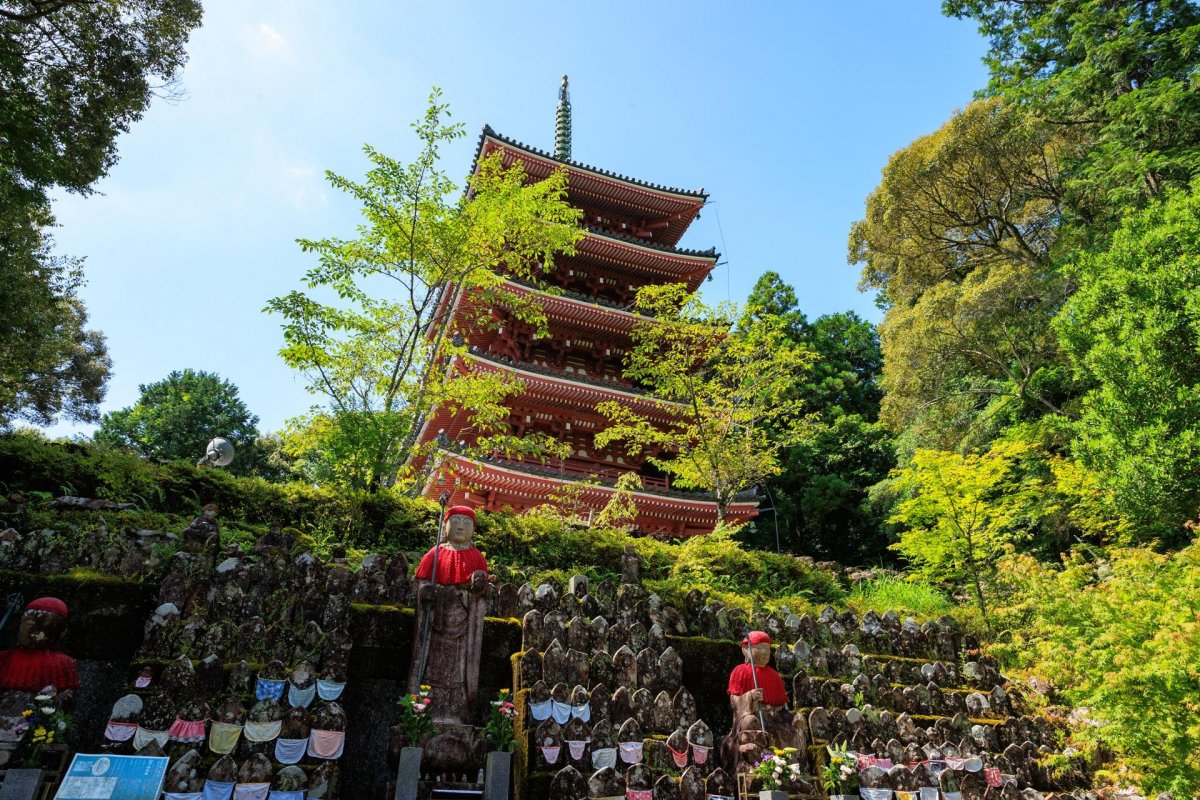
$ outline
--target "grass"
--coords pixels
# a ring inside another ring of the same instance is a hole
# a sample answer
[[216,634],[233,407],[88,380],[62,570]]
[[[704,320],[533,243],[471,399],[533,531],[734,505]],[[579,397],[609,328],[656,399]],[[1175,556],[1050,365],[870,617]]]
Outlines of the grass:
[[889,575],[882,575],[876,578],[858,583],[852,589],[846,601],[847,605],[860,615],[869,610],[881,614],[893,609],[899,613],[909,613],[920,618],[935,618],[952,612],[956,606],[944,592],[930,585]]

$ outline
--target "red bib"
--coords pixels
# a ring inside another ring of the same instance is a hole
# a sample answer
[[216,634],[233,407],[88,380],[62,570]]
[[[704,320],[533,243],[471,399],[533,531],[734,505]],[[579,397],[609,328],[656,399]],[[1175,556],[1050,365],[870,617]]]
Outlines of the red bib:
[[[763,692],[763,704],[773,706],[783,706],[787,704],[787,694],[783,680],[777,671],[768,666],[755,668],[757,679],[757,685]],[[744,663],[739,665],[731,672],[728,687],[728,695],[740,695],[755,690],[755,676],[749,663]]]
[[58,691],[78,689],[79,678],[75,659],[61,652],[17,647],[0,653],[0,689],[13,689],[36,692],[52,684]]
[[[468,583],[474,571],[487,571],[487,564],[481,552],[475,546],[459,551],[443,546],[437,554],[437,584],[454,586]],[[418,567],[415,577],[419,580],[430,581],[433,574],[433,561],[435,548],[431,548],[423,557]]]

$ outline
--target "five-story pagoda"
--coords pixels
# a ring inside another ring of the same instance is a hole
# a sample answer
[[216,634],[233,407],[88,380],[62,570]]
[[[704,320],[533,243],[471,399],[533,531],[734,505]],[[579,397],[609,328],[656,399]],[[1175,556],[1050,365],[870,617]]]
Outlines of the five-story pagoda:
[[[521,511],[562,496],[567,486],[576,485],[578,502],[597,511],[613,496],[612,484],[625,472],[638,472],[644,488],[631,494],[638,511],[634,526],[649,534],[687,536],[710,532],[717,522],[717,502],[708,496],[673,490],[670,480],[640,458],[630,458],[617,444],[598,450],[592,437],[607,425],[595,406],[606,399],[636,406],[648,414],[669,413],[623,377],[622,362],[633,326],[644,319],[630,311],[638,288],[650,284],[683,283],[694,292],[717,263],[717,252],[679,249],[677,244],[706,201],[704,192],[669,188],[621,176],[571,160],[570,106],[565,75],[558,108],[555,154],[550,154],[504,137],[485,126],[474,162],[498,151],[506,167],[520,161],[529,180],[537,181],[562,168],[568,171],[568,202],[582,210],[586,236],[577,243],[575,255],[555,257],[555,268],[543,278],[561,290],[552,294],[509,279],[507,289],[538,301],[544,310],[551,335],[537,339],[535,329],[500,309],[493,310],[498,324],[486,330],[464,326],[470,354],[459,368],[506,373],[521,378],[525,391],[510,399],[508,424],[513,434],[545,433],[570,446],[572,456],[547,463],[463,456],[446,448],[433,457],[433,474],[423,490],[431,498],[449,490],[452,504]],[[463,441],[469,435],[466,413],[442,407],[424,421],[418,433],[419,443]],[[725,516],[734,523],[754,516],[756,500],[732,503]],[[437,319],[449,315],[452,325],[464,316],[462,294],[453,293],[455,307],[438,309]]]

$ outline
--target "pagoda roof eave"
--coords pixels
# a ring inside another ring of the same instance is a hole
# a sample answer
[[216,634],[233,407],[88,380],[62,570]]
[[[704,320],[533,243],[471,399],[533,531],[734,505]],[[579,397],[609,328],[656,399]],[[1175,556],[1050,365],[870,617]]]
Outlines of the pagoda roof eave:
[[533,296],[538,299],[547,317],[592,327],[605,328],[618,333],[629,334],[638,323],[654,323],[654,318],[598,303],[592,303],[576,297],[549,292],[509,279],[504,281],[509,290],[524,297]]
[[[548,495],[559,490],[563,485],[574,485],[580,482],[570,478],[539,474],[512,466],[490,463],[443,450],[444,459],[442,463],[451,462],[480,476],[488,475],[500,477],[510,484],[522,484],[535,493]],[[717,504],[715,500],[704,497],[688,497],[683,492],[672,491],[634,490],[629,492],[640,508],[683,513],[697,513],[715,520]],[[747,519],[757,514],[758,500],[736,500],[729,506],[728,515],[735,519],[742,518]],[[581,488],[585,500],[591,495],[598,499],[608,499],[617,489],[601,484],[586,484]],[[434,488],[435,482],[431,481],[426,488],[427,492]]]
[[498,133],[489,125],[485,124],[480,135],[473,164],[472,173],[483,152],[486,139],[491,138],[501,144],[568,168],[588,172],[609,180],[617,181],[646,190],[665,195],[670,195],[695,201],[699,200],[701,204],[707,201],[708,195],[703,189],[691,190],[670,187],[634,178],[573,160],[561,160],[551,153]]
[[471,353],[465,357],[457,357],[455,361],[467,368],[480,367],[486,370],[508,372],[521,378],[525,383],[524,397],[541,393],[574,405],[581,405],[591,408],[597,403],[607,400],[616,400],[665,421],[671,418],[671,412],[684,409],[682,404],[655,398],[616,387],[602,386],[595,383],[574,380],[568,375],[553,375],[534,371],[475,353]]

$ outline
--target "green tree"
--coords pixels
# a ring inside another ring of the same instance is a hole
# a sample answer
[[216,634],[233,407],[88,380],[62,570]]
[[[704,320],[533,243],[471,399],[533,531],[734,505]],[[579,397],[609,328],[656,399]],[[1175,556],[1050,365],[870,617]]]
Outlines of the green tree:
[[86,194],[116,161],[116,138],[141,116],[154,94],[175,95],[174,80],[185,59],[184,44],[202,16],[198,0],[15,0],[0,5],[0,287],[0,423],[1,427],[16,417],[48,425],[61,413],[71,420],[95,421],[110,367],[102,335],[85,329],[87,314],[76,292],[82,281],[80,261],[53,255],[48,191],[55,186]]
[[869,500],[869,487],[884,479],[895,464],[892,436],[877,420],[881,395],[877,382],[882,360],[878,336],[873,325],[851,312],[828,314],[809,322],[800,310],[794,289],[773,272],[766,272],[751,291],[742,325],[749,319],[775,318],[793,343],[813,351],[817,359],[793,387],[794,397],[810,420],[803,435],[782,453],[780,473],[766,481],[778,520],[771,519],[768,512],[761,515],[750,540],[760,547],[773,547],[776,521],[780,529],[781,545],[792,552],[855,563],[873,562],[886,552],[887,538],[883,524],[885,516]]
[[[285,342],[281,357],[306,377],[310,392],[324,397],[329,405],[292,426],[296,432],[308,427],[340,448],[342,464],[330,477],[372,491],[391,484],[414,451],[410,435],[419,419],[436,407],[449,406],[468,416],[468,428],[479,451],[532,455],[554,446],[544,437],[513,437],[508,430],[504,399],[522,388],[519,380],[472,373],[466,366],[471,356],[459,335],[496,326],[490,310],[501,305],[545,334],[546,323],[541,305],[506,288],[505,276],[535,282],[553,267],[555,253],[570,253],[584,233],[577,225],[579,212],[566,203],[566,173],[560,171],[537,183],[528,182],[520,164],[505,169],[498,153],[480,160],[464,194],[439,167],[440,146],[463,136],[462,125],[447,123],[449,112],[435,88],[424,116],[413,125],[423,149],[412,163],[405,166],[367,146],[371,167],[363,184],[327,172],[330,183],[361,202],[364,220],[355,239],[299,240],[302,249],[320,259],[304,279],[316,296],[297,291],[270,300],[266,311],[282,316]],[[460,330],[450,324],[455,310],[459,312]]]
[[1053,683],[1067,704],[1086,709],[1091,725],[1080,726],[1071,734],[1084,742],[1101,743],[1131,769],[1127,777],[1147,793],[1169,791],[1177,797],[1193,797],[1200,793],[1200,686],[1196,669],[1200,661],[1200,546],[1194,542],[1175,553],[1161,554],[1148,547],[1098,551],[1091,547],[1066,555],[1061,566],[1044,564],[1027,555],[1006,556],[1000,568],[1004,592],[996,614],[1008,636],[992,650],[1019,669]]
[[175,79],[186,59],[184,47],[191,32],[202,20],[199,0],[13,0],[0,9],[0,172],[4,181],[39,192],[55,185],[85,193],[116,161],[116,138],[138,120],[156,93],[176,97]]
[[731,332],[731,321],[746,317],[731,306],[707,307],[682,284],[642,287],[637,296],[637,310],[651,318],[634,326],[632,347],[625,360],[625,376],[650,389],[671,419],[669,423],[654,420],[617,401],[605,401],[596,407],[612,424],[594,437],[598,449],[619,441],[633,458],[645,454],[650,463],[675,477],[676,486],[714,494],[720,523],[737,494],[778,473],[781,452],[801,435],[804,423],[793,387],[810,365],[813,354],[791,342],[777,317],[761,317]]
[[213,373],[187,369],[172,372],[164,380],[139,386],[140,396],[133,406],[105,414],[94,436],[95,441],[108,446],[128,448],[147,459],[196,461],[204,455],[206,443],[216,436],[228,439],[239,450],[235,462],[239,470],[249,470],[247,457],[257,438],[257,417],[249,412],[233,384]]
[[990,92],[1017,102],[1041,119],[1091,141],[1088,147],[1066,154],[1062,183],[1067,193],[1067,206],[1092,233],[1111,231],[1124,209],[1139,204],[1170,187],[1184,188],[1200,169],[1200,97],[1195,80],[1200,60],[1200,6],[1187,0],[1152,2],[1139,0],[943,0],[943,10],[949,15],[976,20],[991,46],[985,60],[991,71]]
[[1072,390],[1064,379],[1061,354],[1051,323],[1071,289],[1053,262],[1059,233],[1060,190],[1058,186],[1060,153],[1070,147],[1063,134],[1034,122],[997,99],[972,103],[935,133],[922,137],[891,157],[879,185],[868,198],[866,217],[852,226],[848,260],[862,265],[861,288],[877,290],[886,315],[879,329],[883,353],[881,420],[896,432],[904,432],[907,447],[949,448],[985,444],[1012,421],[1065,412]]
[[[59,416],[90,423],[99,419],[98,405],[103,398],[111,364],[102,335],[86,328],[87,314],[76,293],[83,280],[79,261],[53,255],[50,237],[44,232],[49,220],[45,205],[23,209],[34,216],[29,220],[16,219],[17,210],[0,211],[0,309],[0,430],[8,427],[16,418],[48,426]],[[0,185],[0,208],[4,207],[6,192]]]
[[896,507],[890,522],[903,526],[893,547],[912,565],[914,575],[927,581],[960,583],[968,587],[985,624],[991,625],[987,587],[995,574],[996,565],[1007,547],[1023,536],[1021,513],[1028,501],[1024,488],[1014,480],[1016,462],[1024,453],[1024,444],[1000,441],[984,453],[964,455],[945,451],[917,450],[910,465],[896,473],[895,488],[907,496]]
[[1183,523],[1200,512],[1200,476],[1195,467],[1200,455],[1200,191],[1168,193],[1163,200],[1126,219],[1106,250],[1081,255],[1070,269],[1079,287],[1056,321],[1064,346],[1081,379],[1094,385],[1085,395],[1075,443],[1076,454],[1112,489],[1115,506],[1131,518],[1145,539],[1159,537],[1177,544],[1184,536]]

